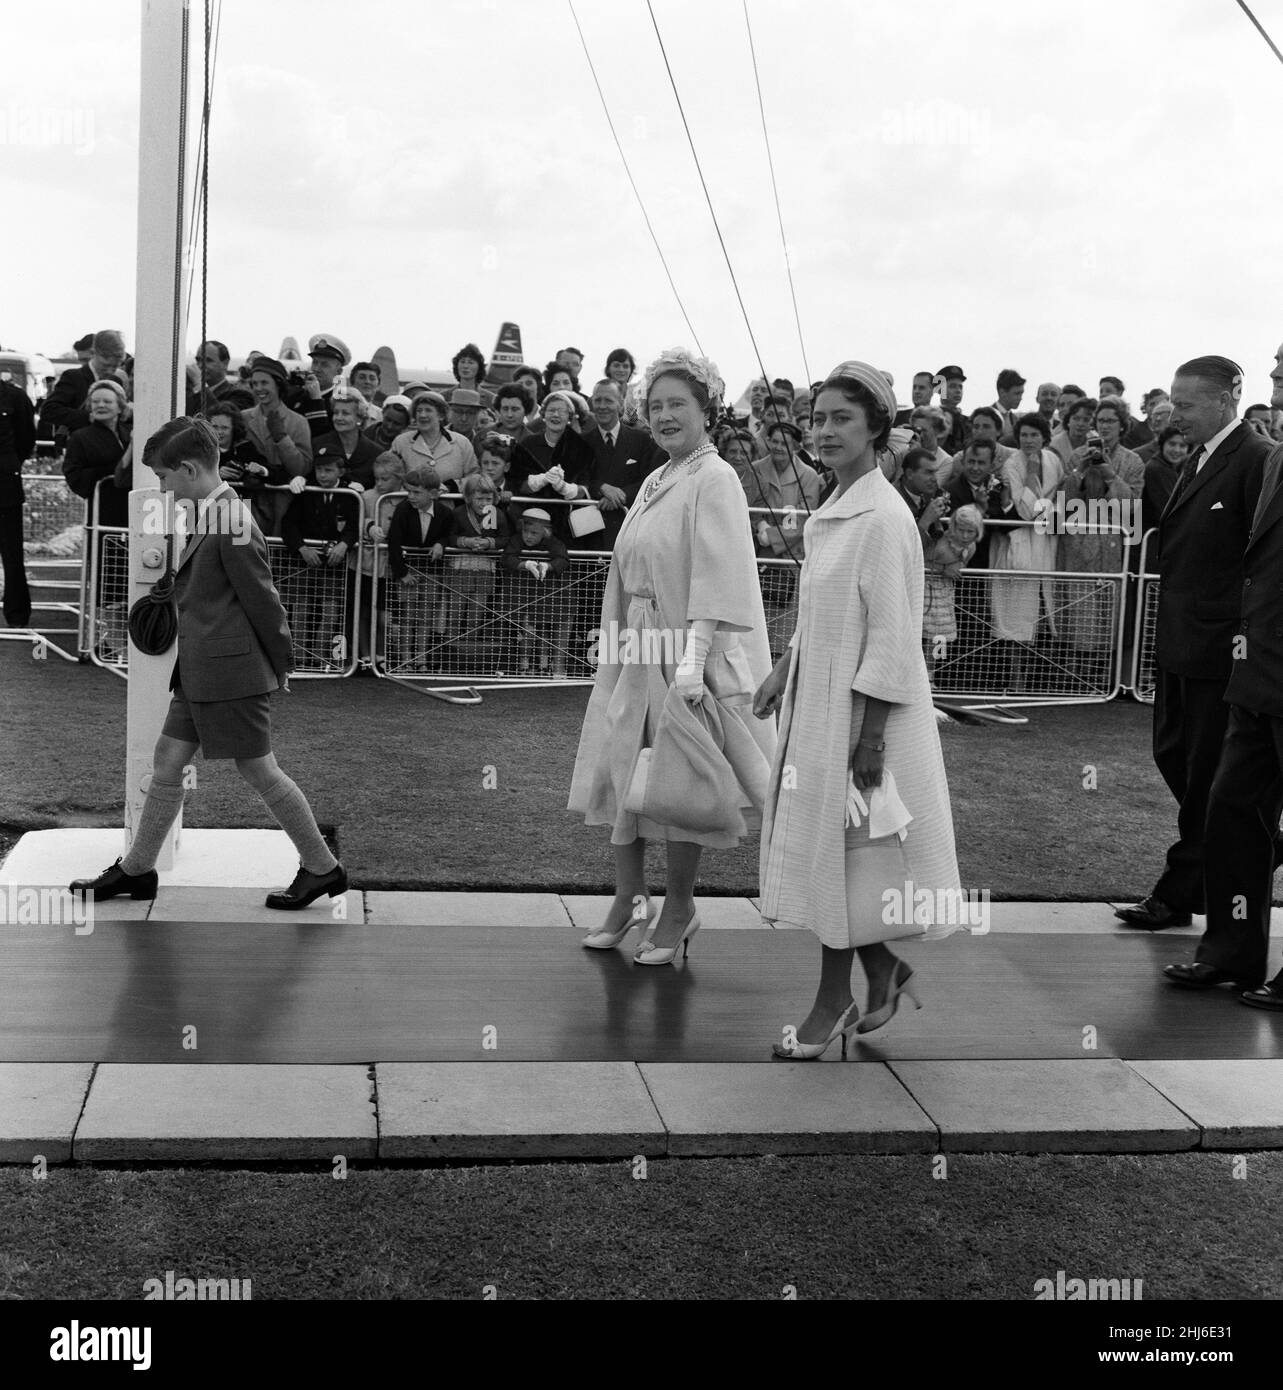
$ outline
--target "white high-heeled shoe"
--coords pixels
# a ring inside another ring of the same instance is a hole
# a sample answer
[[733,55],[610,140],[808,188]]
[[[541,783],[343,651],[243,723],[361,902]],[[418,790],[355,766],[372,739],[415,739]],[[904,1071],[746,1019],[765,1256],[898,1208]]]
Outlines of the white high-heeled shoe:
[[605,950],[616,948],[632,928],[640,922],[643,926],[643,937],[652,929],[660,911],[660,905],[647,896],[644,914],[640,915],[636,906],[630,914],[622,928],[615,932],[600,930],[587,934],[581,941],[581,945],[590,949]]
[[[866,1014],[857,1026],[856,1032],[863,1034],[876,1030],[890,1021],[898,1009],[900,996],[905,995],[912,1001],[917,1009],[921,1010],[922,1004],[912,983],[914,971],[898,958],[892,974],[891,988],[886,1000],[881,1007]],[[905,973],[901,976],[902,968]]]
[[795,1041],[791,1044],[777,1043],[773,1045],[774,1055],[791,1060],[813,1060],[823,1055],[836,1037],[841,1037],[841,1055],[846,1058],[849,1033],[857,1029],[856,1019],[859,1015],[858,1004],[854,1001],[839,1017],[828,1037],[820,1044],[804,1044]]
[[634,954],[634,963],[642,965],[659,966],[671,964],[674,960],[679,946],[684,959],[688,953],[690,941],[701,926],[697,911],[693,911],[682,935],[672,948],[658,948],[652,945],[649,940],[643,941]]

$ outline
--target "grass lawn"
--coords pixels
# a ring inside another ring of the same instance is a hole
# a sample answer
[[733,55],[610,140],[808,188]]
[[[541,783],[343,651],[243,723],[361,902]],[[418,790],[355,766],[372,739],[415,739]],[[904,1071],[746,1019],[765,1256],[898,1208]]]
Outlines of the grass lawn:
[[[294,694],[274,701],[275,746],[281,763],[308,793],[321,824],[332,828],[355,887],[604,891],[614,886],[607,833],[588,829],[564,809],[587,691],[586,687],[488,693],[479,707],[452,707],[375,679],[298,681]],[[1174,829],[1174,806],[1149,757],[1150,707],[1118,701],[1108,705],[1032,710],[1028,727],[942,726],[963,881],[1000,899],[1130,900],[1149,892]],[[121,824],[126,705],[126,683],[94,667],[31,659],[26,645],[0,642],[0,831],[11,840],[25,828]],[[274,823],[229,763],[198,764],[198,787],[189,797],[184,823],[193,826],[268,826]],[[702,892],[756,895],[758,878],[756,838],[735,851],[710,853],[703,859]],[[653,851],[652,881],[662,882],[662,850]],[[486,789],[487,767],[498,784]]]
[[1032,1299],[1035,1280],[1057,1276],[1144,1279],[1144,1299],[1278,1299],[1283,1287],[1274,1228],[1259,1218],[1283,1201],[1283,1153],[1247,1155],[1245,1177],[1235,1179],[1229,1153],[1138,1156],[950,1156],[945,1178],[933,1176],[933,1156],[652,1160],[642,1181],[628,1162],[423,1169],[352,1170],[337,1182],[328,1167],[311,1172],[224,1170],[54,1170],[37,1183],[23,1169],[0,1171],[0,1253],[0,1299],[72,1297],[138,1299],[145,1279],[164,1276],[250,1279],[253,1299],[477,1298],[492,1284],[499,1298],[779,1298],[790,1284],[801,1298]]

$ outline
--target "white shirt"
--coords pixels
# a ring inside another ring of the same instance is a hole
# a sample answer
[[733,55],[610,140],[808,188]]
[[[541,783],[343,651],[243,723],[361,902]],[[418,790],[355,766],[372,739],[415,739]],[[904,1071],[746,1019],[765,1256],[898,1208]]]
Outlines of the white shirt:
[[1216,449],[1241,422],[1236,418],[1231,421],[1203,445],[1204,452],[1196,469],[1196,473],[1200,472],[1207,463]]

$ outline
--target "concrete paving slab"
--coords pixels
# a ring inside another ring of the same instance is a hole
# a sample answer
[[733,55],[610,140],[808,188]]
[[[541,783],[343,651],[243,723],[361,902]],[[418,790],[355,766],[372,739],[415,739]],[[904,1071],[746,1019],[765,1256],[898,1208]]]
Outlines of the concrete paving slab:
[[[270,888],[289,883],[298,869],[298,855],[283,830],[253,829],[204,829],[188,827],[182,830],[173,868],[159,871],[161,886],[237,885]],[[69,828],[28,832],[20,838],[0,868],[0,879],[26,883],[66,883],[72,878],[95,874],[125,852],[124,831],[118,828]]]
[[479,1062],[475,1063],[376,1063],[380,1158],[496,1158],[621,1157],[662,1155],[667,1147],[663,1126],[635,1064],[630,1062],[572,1063]]
[[[770,929],[762,921],[758,909],[750,899],[741,897],[706,897],[696,896],[696,907],[701,919],[701,930],[718,929]],[[610,895],[584,895],[562,894],[561,900],[572,923],[578,931],[585,933],[596,929],[604,919],[612,899]],[[657,894],[654,900],[662,905],[663,897]]]
[[818,1065],[804,1062],[730,1063],[643,1063],[638,1066],[669,1135],[668,1152],[674,1155],[934,1152],[938,1137],[936,1126],[882,1063],[841,1063],[835,1042],[831,1054],[838,1065]]
[[1134,1061],[1128,1065],[1203,1129],[1202,1148],[1218,1149],[1283,1148],[1283,1059],[1219,1059],[1195,1061],[1172,1060]]
[[94,1071],[94,1063],[0,1063],[0,1162],[29,1164],[42,1155],[47,1163],[68,1163],[71,1158],[73,1136]]
[[72,1148],[77,1161],[329,1160],[339,1153],[352,1160],[375,1157],[377,1131],[369,1067],[345,1065],[230,1065],[193,1063],[136,1065],[104,1064],[96,1072]]
[[[349,889],[340,900],[323,896],[305,908],[292,912],[265,907],[266,888],[260,887],[175,887],[161,884],[148,922],[226,922],[286,925],[309,921],[345,921],[361,924],[364,919],[363,893]],[[292,875],[279,881],[270,888],[285,888],[292,879]]]
[[1146,1152],[1185,1150],[1199,1145],[1200,1128],[1119,1059],[1056,1059],[1052,1060],[892,1061],[887,1064],[939,1128],[941,1150],[979,1152]]
[[366,895],[367,920],[372,924],[438,926],[534,926],[567,927],[571,922],[557,894],[550,893],[424,892],[369,891]]

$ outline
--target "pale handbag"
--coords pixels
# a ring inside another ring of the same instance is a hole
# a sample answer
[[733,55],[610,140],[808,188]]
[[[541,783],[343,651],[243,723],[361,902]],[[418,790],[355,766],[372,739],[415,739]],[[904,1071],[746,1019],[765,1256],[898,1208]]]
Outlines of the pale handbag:
[[603,531],[606,524],[599,507],[593,504],[571,508],[569,521],[572,534],[577,538]]
[[653,746],[642,750],[635,765],[623,806],[627,811],[669,827],[690,832],[744,834],[746,827],[740,808],[744,799],[737,777],[722,748],[724,741],[720,711],[710,695],[694,706],[670,686],[657,725]]

